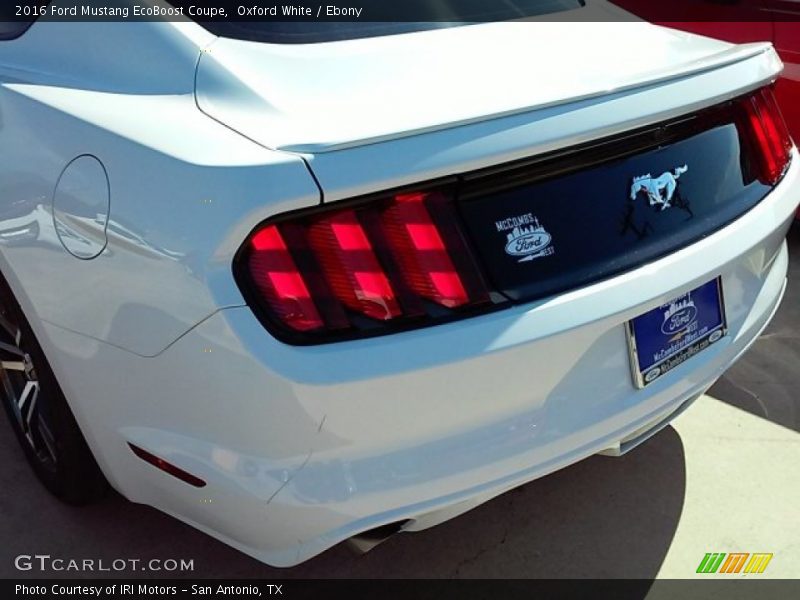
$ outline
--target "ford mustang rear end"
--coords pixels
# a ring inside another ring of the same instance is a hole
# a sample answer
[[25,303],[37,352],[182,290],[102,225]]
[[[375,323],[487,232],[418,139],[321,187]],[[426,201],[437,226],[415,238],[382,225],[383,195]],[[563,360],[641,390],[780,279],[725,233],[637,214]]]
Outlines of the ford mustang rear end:
[[[391,533],[426,529],[513,488],[594,454],[620,455],[650,437],[706,390],[754,341],[779,306],[787,274],[786,234],[800,198],[800,164],[771,91],[782,64],[769,44],[736,46],[640,23],[533,23],[489,24],[287,44],[259,32],[208,31],[193,23],[87,24],[40,23],[0,48],[2,210],[0,267],[105,478],[130,500],[153,505],[272,565],[293,566],[348,538],[369,545]],[[36,52],[45,41],[63,52]],[[56,73],[82,73],[75,82]],[[88,49],[107,47],[104,58]]]

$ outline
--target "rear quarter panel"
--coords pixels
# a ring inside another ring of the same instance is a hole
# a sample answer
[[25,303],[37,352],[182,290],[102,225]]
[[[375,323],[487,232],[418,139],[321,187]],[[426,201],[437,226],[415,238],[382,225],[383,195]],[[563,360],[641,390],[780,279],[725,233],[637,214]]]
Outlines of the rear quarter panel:
[[[0,265],[31,320],[39,319],[145,356],[154,356],[186,331],[222,307],[244,304],[231,272],[231,259],[249,230],[270,214],[319,202],[319,192],[301,158],[266,150],[199,112],[194,101],[194,69],[205,38],[196,29],[173,23],[108,23],[98,28],[94,24],[37,22],[21,39],[0,43],[0,231],[26,229],[30,234],[0,241]],[[110,198],[106,249],[96,258],[84,261],[66,252],[54,230],[53,199],[57,180],[68,163],[80,155],[93,155],[101,161],[109,178]]]

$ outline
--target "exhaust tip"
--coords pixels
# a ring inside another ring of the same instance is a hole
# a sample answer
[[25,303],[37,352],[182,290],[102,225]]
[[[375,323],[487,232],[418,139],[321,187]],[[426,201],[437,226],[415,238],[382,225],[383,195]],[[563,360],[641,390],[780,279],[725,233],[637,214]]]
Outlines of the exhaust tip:
[[380,544],[401,531],[404,526],[411,520],[406,519],[377,527],[352,537],[347,540],[347,545],[357,554],[361,555],[368,552]]

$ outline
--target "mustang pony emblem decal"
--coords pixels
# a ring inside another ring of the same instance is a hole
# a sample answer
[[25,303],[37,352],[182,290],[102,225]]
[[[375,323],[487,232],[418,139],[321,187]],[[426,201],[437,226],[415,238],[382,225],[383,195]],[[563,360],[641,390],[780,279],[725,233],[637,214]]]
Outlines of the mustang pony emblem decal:
[[630,195],[631,200],[635,200],[641,190],[646,192],[649,199],[650,206],[660,205],[662,211],[671,207],[670,203],[677,188],[679,176],[688,171],[688,164],[674,168],[674,172],[666,171],[657,178],[652,178],[649,173],[645,175],[633,178]]

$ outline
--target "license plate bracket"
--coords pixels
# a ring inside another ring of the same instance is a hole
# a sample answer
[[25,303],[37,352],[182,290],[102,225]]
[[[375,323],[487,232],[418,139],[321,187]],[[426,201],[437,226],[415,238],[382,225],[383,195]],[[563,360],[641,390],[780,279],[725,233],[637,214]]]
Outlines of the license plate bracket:
[[626,329],[634,384],[639,388],[643,388],[727,335],[727,327],[721,278],[718,277],[659,306],[627,322]]

